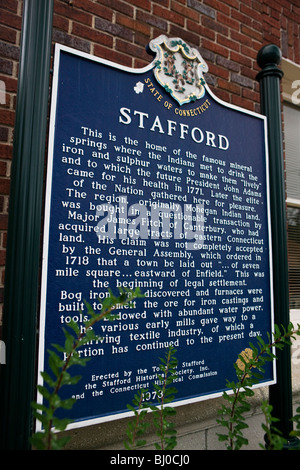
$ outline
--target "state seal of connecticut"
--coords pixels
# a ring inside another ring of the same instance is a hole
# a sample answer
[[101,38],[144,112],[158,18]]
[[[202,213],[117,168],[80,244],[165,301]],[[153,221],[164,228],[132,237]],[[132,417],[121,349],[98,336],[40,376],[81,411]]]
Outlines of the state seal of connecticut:
[[205,93],[205,81],[202,74],[208,71],[208,66],[196,49],[192,48],[179,38],[169,38],[162,35],[157,38],[150,41],[149,46],[151,52],[156,53],[154,74],[156,79],[163,88],[181,105],[194,101],[203,97]]

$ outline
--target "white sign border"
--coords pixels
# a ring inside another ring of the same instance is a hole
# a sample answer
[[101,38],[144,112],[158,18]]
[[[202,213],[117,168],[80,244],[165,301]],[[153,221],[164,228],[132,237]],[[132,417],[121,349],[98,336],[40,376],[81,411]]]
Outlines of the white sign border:
[[[147,66],[139,69],[127,67],[60,44],[56,43],[55,48],[51,102],[51,106],[49,126],[48,154],[46,184],[45,198],[43,239],[42,256],[40,318],[39,325],[39,332],[37,381],[38,385],[43,385],[43,380],[40,373],[44,370],[45,348],[44,338],[46,321],[47,274],[49,251],[49,229],[51,208],[52,182],[55,128],[57,104],[58,81],[61,51],[104,65],[130,73],[137,74],[142,74],[147,72],[155,67],[155,59]],[[267,207],[267,211],[269,243],[270,288],[271,318],[272,333],[274,330],[274,315],[273,282],[272,245],[270,214],[269,164],[268,140],[267,125],[267,117],[261,114],[228,103],[215,96],[205,81],[205,89],[212,98],[221,105],[239,112],[253,116],[264,121],[265,145],[265,151]],[[69,425],[66,429],[69,430],[121,419],[133,416],[133,412],[127,411],[90,419],[77,421]],[[172,407],[182,406],[220,397],[223,395],[223,391],[207,395],[184,399],[172,403]],[[265,387],[275,384],[277,382],[276,371],[276,359],[273,362],[273,380],[254,385],[253,389]],[[37,403],[42,403],[42,397],[40,393],[37,393]],[[36,423],[36,431],[41,431],[41,424],[38,420]],[[233,392],[227,389],[228,394]]]

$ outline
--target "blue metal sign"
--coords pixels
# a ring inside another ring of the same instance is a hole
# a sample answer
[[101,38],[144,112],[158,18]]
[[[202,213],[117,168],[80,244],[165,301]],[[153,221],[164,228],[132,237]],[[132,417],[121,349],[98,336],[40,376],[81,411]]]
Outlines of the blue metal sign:
[[[112,323],[106,321],[99,324],[96,333],[103,337],[100,343],[86,345],[81,354],[91,359],[80,371],[82,380],[68,392],[78,400],[69,415],[74,421],[73,427],[128,416],[127,405],[140,388],[151,388],[157,377],[157,366],[168,345],[175,346],[178,363],[176,406],[219,396],[226,389],[226,379],[233,380],[235,374],[233,366],[239,354],[259,335],[265,338],[273,323],[271,254],[268,191],[268,164],[264,117],[224,103],[212,94],[204,79],[207,68],[199,53],[191,49],[182,41],[161,37],[149,44],[156,57],[150,65],[142,69],[131,69],[60,46],[56,49],[50,133],[48,179],[46,198],[40,341],[40,370],[47,369],[47,348],[63,340],[62,328],[72,319],[82,326],[85,314],[85,299],[97,311],[109,287],[114,291],[119,287],[140,288],[145,297],[136,301],[134,308],[120,310],[118,319]],[[269,364],[262,385],[275,383],[273,364]]]

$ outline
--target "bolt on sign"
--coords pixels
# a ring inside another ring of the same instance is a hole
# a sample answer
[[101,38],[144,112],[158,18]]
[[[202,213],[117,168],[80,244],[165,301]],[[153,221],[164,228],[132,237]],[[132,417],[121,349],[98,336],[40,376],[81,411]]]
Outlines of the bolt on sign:
[[[215,97],[204,80],[208,67],[199,53],[180,39],[161,36],[150,42],[149,47],[154,56],[153,62],[141,69],[129,68],[56,44],[49,141],[40,324],[39,371],[47,370],[47,351],[52,343],[64,342],[62,330],[72,319],[82,328],[86,313],[85,300],[98,312],[109,289],[117,293],[120,286],[132,289],[139,287],[144,297],[135,301],[132,308],[120,309],[114,322],[103,321],[95,326],[95,333],[101,336],[101,341],[86,345],[78,353],[90,359],[86,367],[80,369],[81,380],[74,386],[66,387],[68,395],[76,398],[75,405],[66,417],[73,419],[73,428],[129,416],[127,405],[138,391],[145,388],[150,391],[144,398],[155,403],[154,382],[158,380],[158,365],[170,344],[176,349],[177,367],[175,406],[220,396],[226,388],[226,380],[234,380],[235,373],[233,365],[242,351],[259,336],[266,339],[273,326],[272,280],[267,150],[265,117],[228,104]],[[272,384],[275,380],[274,364],[270,363],[259,386]]]

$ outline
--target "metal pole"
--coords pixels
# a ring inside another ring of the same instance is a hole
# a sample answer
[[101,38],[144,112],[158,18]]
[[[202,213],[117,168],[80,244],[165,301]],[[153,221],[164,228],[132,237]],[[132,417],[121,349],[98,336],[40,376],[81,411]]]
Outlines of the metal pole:
[[9,215],[7,252],[5,278],[5,290],[3,320],[3,340],[6,346],[6,365],[1,365],[0,400],[1,413],[0,436],[1,448],[8,450],[25,450],[30,448],[29,440],[32,430],[32,422],[31,403],[34,397],[36,346],[38,293],[42,199],[46,136],[52,30],[53,0],[42,1],[38,0],[24,0],[17,101],[14,137]]
[[[275,324],[287,328],[289,321],[288,265],[287,246],[287,231],[283,152],[280,83],[283,73],[278,67],[281,60],[281,50],[275,45],[270,44],[263,47],[258,53],[257,62],[262,69],[256,77],[260,84],[261,104],[261,113],[267,116],[269,155],[270,185],[270,194],[273,264],[274,308]],[[292,402],[291,357],[290,348],[286,345],[282,351],[276,350],[277,359],[276,363],[277,369],[277,383],[269,387],[269,401],[273,408],[272,415],[280,420],[276,425],[284,438],[288,440],[287,448],[293,446],[297,440],[291,439],[289,435],[293,428],[292,419],[293,415]]]

